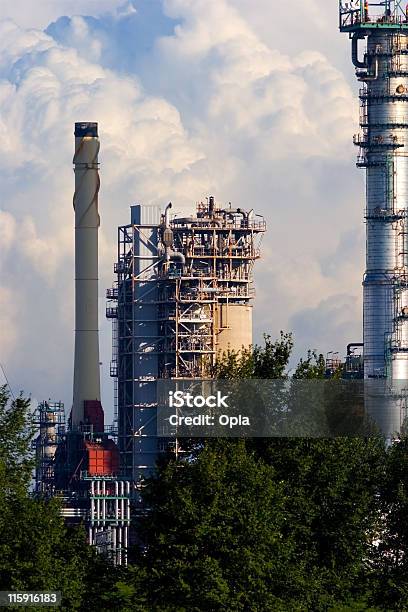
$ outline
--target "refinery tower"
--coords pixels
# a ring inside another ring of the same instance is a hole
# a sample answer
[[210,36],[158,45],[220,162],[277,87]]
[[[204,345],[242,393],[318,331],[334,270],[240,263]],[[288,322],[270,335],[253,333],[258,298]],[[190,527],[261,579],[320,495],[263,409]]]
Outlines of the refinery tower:
[[399,1],[366,2],[362,0],[340,0],[340,31],[349,33],[351,41],[351,54],[357,77],[360,82],[360,133],[354,137],[354,143],[359,147],[358,166],[366,169],[366,268],[364,279],[364,379],[384,379],[392,385],[402,385],[401,381],[408,380],[408,150],[408,6]]
[[42,497],[56,496],[60,499],[63,517],[70,524],[82,523],[86,527],[89,543],[108,556],[117,565],[126,564],[129,539],[131,483],[119,475],[119,453],[113,428],[105,426],[100,394],[99,336],[98,327],[98,248],[99,214],[98,197],[100,185],[98,156],[100,147],[97,123],[91,122],[75,123],[75,144],[74,157],[75,191],[73,200],[75,227],[75,344],[73,402],[69,420],[66,425],[63,403],[49,401],[40,403],[35,414],[35,421],[40,432],[34,443],[37,461],[36,478],[36,494]]
[[109,556],[116,565],[126,565],[128,547],[134,536],[131,527],[131,513],[140,510],[140,490],[146,477],[154,473],[160,453],[175,449],[157,433],[158,383],[159,379],[191,380],[210,379],[219,354],[230,349],[249,348],[252,343],[253,268],[260,255],[260,245],[266,226],[264,219],[252,209],[218,205],[213,196],[198,204],[191,216],[174,214],[172,203],[165,207],[137,205],[131,207],[130,223],[118,228],[118,255],[114,267],[116,282],[108,292],[107,317],[113,320],[113,357],[110,374],[115,378],[115,420],[113,426],[106,426],[100,393],[98,310],[98,257],[99,207],[99,136],[97,122],[75,123],[74,176],[75,268],[75,347],[72,409],[67,424],[62,402],[43,401],[34,415],[39,434],[33,442],[37,457],[36,494],[42,497],[59,497],[64,517],[69,524],[83,523],[87,530],[89,543]]
[[168,442],[157,437],[156,417],[157,403],[157,383],[159,379],[193,380],[210,378],[213,367],[220,353],[249,347],[252,343],[252,300],[254,296],[253,273],[255,262],[260,256],[260,243],[266,228],[264,218],[251,209],[219,205],[212,196],[197,205],[196,212],[188,216],[174,214],[172,203],[163,210],[159,206],[138,205],[131,207],[131,223],[118,229],[118,259],[114,267],[117,279],[113,288],[108,290],[107,316],[113,320],[113,357],[111,373],[115,380],[119,445],[122,474],[138,484],[154,471],[158,454],[168,447]]

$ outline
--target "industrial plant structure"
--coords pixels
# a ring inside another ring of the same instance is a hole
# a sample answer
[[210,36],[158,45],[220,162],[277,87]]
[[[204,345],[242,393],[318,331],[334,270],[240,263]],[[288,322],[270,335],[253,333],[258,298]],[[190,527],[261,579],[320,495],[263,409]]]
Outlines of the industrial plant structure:
[[372,2],[361,0],[340,0],[340,31],[349,33],[352,49],[352,59],[360,84],[360,119],[361,133],[354,137],[354,142],[359,148],[358,167],[366,169],[366,271],[364,277],[364,375],[366,380],[379,379],[387,380],[388,398],[384,395],[381,410],[388,413],[388,427],[397,427],[399,423],[398,404],[395,400],[408,378],[408,123],[408,7],[400,1],[387,0]]
[[131,223],[118,229],[118,260],[115,265],[117,280],[113,288],[108,290],[107,316],[113,319],[114,341],[111,372],[117,381],[117,404],[119,445],[123,474],[137,484],[154,470],[158,453],[166,448],[167,442],[156,438],[157,379],[189,380],[209,378],[218,355],[228,350],[239,350],[252,344],[252,300],[254,296],[253,279],[254,262],[260,257],[260,243],[266,228],[265,220],[253,211],[218,205],[212,196],[204,203],[199,203],[193,216],[171,216],[172,203],[163,211],[157,206],[132,206]]
[[55,494],[56,488],[55,458],[58,447],[63,441],[66,431],[64,404],[61,402],[44,401],[39,404],[34,416],[33,423],[38,428],[39,434],[32,444],[36,453],[36,458],[35,489],[37,494],[44,496],[50,496]]
[[[114,269],[117,281],[107,292],[107,317],[113,321],[113,356],[111,366],[115,392],[114,427],[105,427],[103,407],[101,403],[98,322],[99,137],[97,123],[76,123],[75,128],[75,349],[73,406],[66,424],[63,404],[56,402],[41,402],[35,417],[39,432],[34,444],[37,455],[36,494],[61,497],[64,515],[68,522],[85,522],[91,544],[110,555],[116,564],[125,564],[130,536],[132,503],[137,506],[144,479],[154,471],[159,453],[170,450],[170,441],[157,436],[158,380],[194,381],[211,378],[218,355],[226,351],[248,348],[252,343],[253,272],[266,226],[264,219],[247,206],[243,209],[218,204],[212,196],[198,204],[192,216],[172,214],[172,206],[132,205],[130,223],[118,228],[118,253]],[[366,407],[372,412],[377,408],[391,417],[381,426],[391,432],[399,427],[402,407],[408,394],[402,390],[408,375],[408,9],[399,1],[340,0],[340,31],[350,34],[353,61],[361,87],[361,133],[353,138],[359,149],[358,166],[367,170],[367,197],[365,215],[367,234],[366,271],[364,275],[364,343],[349,344],[343,378],[360,378],[363,366],[365,380],[383,381],[385,385],[375,397],[369,396]],[[326,377],[333,377],[342,366],[335,353],[327,362]]]
[[62,500],[63,514],[68,523],[83,522],[87,528],[89,543],[110,556],[115,564],[125,564],[129,538],[131,483],[119,474],[119,449],[111,434],[117,433],[104,425],[104,412],[101,404],[98,317],[98,235],[99,225],[98,196],[100,183],[98,158],[99,148],[98,128],[96,123],[76,123],[75,128],[75,151],[74,160],[75,182],[74,206],[75,216],[75,346],[73,403],[67,428],[65,424],[64,406],[58,402],[42,402],[35,414],[40,433],[34,442],[37,457],[36,494],[43,496],[57,496]]
[[194,216],[173,216],[171,203],[164,208],[138,205],[131,207],[131,223],[118,229],[118,259],[114,267],[117,279],[113,288],[108,290],[107,317],[113,320],[113,357],[110,374],[115,378],[115,414],[113,426],[106,427],[100,393],[100,378],[98,312],[99,148],[98,127],[96,123],[76,123],[74,167],[75,175],[75,343],[73,405],[66,424],[63,403],[49,401],[40,403],[35,418],[39,432],[34,442],[37,458],[36,495],[60,497],[66,522],[86,524],[90,544],[109,555],[115,564],[125,564],[131,535],[131,512],[138,509],[143,480],[154,471],[159,453],[173,449],[168,439],[160,439],[156,432],[157,384],[159,379],[193,380],[210,378],[219,353],[232,349],[248,348],[252,343],[253,267],[260,254],[260,242],[266,228],[264,219],[250,210],[217,205],[213,197],[199,204]]

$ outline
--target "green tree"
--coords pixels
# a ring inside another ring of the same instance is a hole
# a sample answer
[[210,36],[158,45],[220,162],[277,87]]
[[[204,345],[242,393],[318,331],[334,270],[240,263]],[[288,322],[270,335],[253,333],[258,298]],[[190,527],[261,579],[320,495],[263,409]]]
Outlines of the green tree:
[[[182,462],[173,460],[161,467],[157,477],[149,481],[144,492],[144,498],[149,511],[139,524],[139,532],[144,546],[143,553],[137,555],[137,564],[145,571],[144,587],[148,596],[149,610],[197,611],[202,610],[288,610],[286,603],[290,593],[295,592],[294,578],[288,570],[294,544],[288,539],[283,541],[282,532],[286,519],[281,484],[276,480],[274,470],[248,452],[243,441],[220,441],[206,445],[194,461]],[[300,609],[293,600],[293,610]]]
[[30,401],[21,396],[12,401],[6,387],[0,387],[0,590],[56,590],[62,592],[64,608],[68,610],[95,609],[103,590],[115,590],[116,575],[114,570],[102,557],[97,557],[93,549],[87,545],[84,528],[67,528],[64,523],[58,499],[44,500],[33,497],[30,493],[30,483],[35,462],[31,446],[34,430],[30,410]]
[[340,438],[336,439],[286,439],[272,440],[257,448],[265,462],[273,467],[279,480],[283,483],[288,503],[287,508],[286,536],[297,542],[297,556],[303,560],[305,576],[309,579],[301,596],[307,610],[325,610],[327,605],[334,605],[348,597],[362,597],[370,591],[370,579],[369,562],[372,550],[372,542],[376,536],[380,510],[379,493],[383,478],[385,458],[384,442],[380,439]]
[[[349,594],[353,598],[361,596],[364,600],[369,597],[370,581],[369,561],[372,551],[371,543],[377,532],[380,509],[379,492],[383,482],[386,451],[381,437],[348,437],[333,439],[291,438],[246,440],[248,448],[253,450],[261,460],[273,467],[285,491],[287,520],[285,536],[296,542],[298,559],[302,559],[305,587],[299,598],[308,609],[316,610],[331,605],[336,605]],[[322,355],[310,350],[306,359],[301,359],[294,373],[289,401],[299,418],[304,418],[305,406],[313,406],[315,419],[319,409],[330,426],[335,418],[342,420],[356,400],[355,389],[344,389],[341,381],[323,382],[325,375],[325,361]],[[273,353],[267,369],[259,370],[262,374],[271,371],[284,378],[293,345],[291,337],[281,333],[281,340],[288,340],[284,351]],[[229,373],[232,378],[240,376],[240,368]],[[277,369],[273,364],[273,354],[280,357]],[[258,348],[258,360],[262,361],[263,348]],[[358,432],[358,423],[355,417],[351,424]],[[312,402],[322,401],[320,408]],[[335,431],[341,431],[336,422]],[[327,387],[324,394],[322,384]]]
[[30,417],[30,401],[20,396],[10,403],[10,394],[6,386],[0,386],[0,488],[1,494],[0,498],[1,510],[9,500],[20,494],[25,494],[29,485],[34,465],[33,455],[30,451],[30,443],[35,429]]
[[281,331],[280,338],[275,341],[272,340],[270,335],[264,334],[264,343],[260,346],[256,345],[251,349],[244,348],[240,351],[236,351],[230,350],[219,355],[217,362],[213,370],[213,374],[214,378],[225,379],[278,379],[286,377],[286,372],[291,354],[293,349],[293,339],[292,334],[285,333]]
[[378,542],[375,549],[374,566],[375,570],[376,600],[384,609],[402,610],[408,610],[408,457],[408,438],[405,433],[402,438],[390,446],[387,453],[386,474],[381,491],[381,519],[379,527]]
[[306,359],[301,358],[293,375],[294,380],[317,379],[324,379],[325,375],[326,366],[324,356],[321,354],[319,354],[315,351],[309,351]]
[[[142,546],[134,552],[133,564],[128,573],[134,605],[143,598],[147,610],[168,611],[233,610],[281,610],[321,612],[331,610],[376,610],[371,593],[372,584],[371,543],[378,527],[379,493],[384,474],[385,450],[382,439],[263,439],[201,441],[182,459],[167,458],[142,492],[147,509],[138,526]],[[242,378],[286,378],[293,344],[291,335],[282,334],[275,343],[266,335],[264,344],[253,351],[230,352],[221,357],[215,370],[216,376],[238,381]],[[324,379],[324,359],[315,353],[309,353],[296,370],[296,380]]]

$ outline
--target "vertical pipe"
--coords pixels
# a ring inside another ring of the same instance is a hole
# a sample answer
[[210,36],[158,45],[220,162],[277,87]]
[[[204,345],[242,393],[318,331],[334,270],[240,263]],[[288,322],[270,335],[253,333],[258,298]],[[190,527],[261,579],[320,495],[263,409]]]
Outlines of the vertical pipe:
[[99,526],[100,522],[101,513],[100,504],[100,481],[98,480],[96,484],[97,504],[97,523]]
[[103,504],[103,523],[105,526],[106,522],[106,509],[107,505],[106,492],[106,482],[104,479],[102,482],[102,486]]
[[124,552],[123,563],[126,567],[127,564],[127,551],[129,546],[128,537],[128,528],[129,527],[125,526],[124,531],[124,542],[123,544],[124,548]]
[[119,484],[116,480],[115,485],[115,514],[116,524],[119,524],[119,518],[118,514],[119,508],[118,502],[119,488]]
[[117,552],[117,527],[113,527],[112,530],[112,546],[114,562],[116,564],[118,563]]
[[75,178],[74,208],[75,212],[75,351],[72,419],[72,430],[78,429],[84,420],[84,400],[100,400],[99,344],[98,333],[98,232],[100,223],[98,209],[98,195],[100,186],[98,156],[99,150],[98,127],[96,123],[75,123],[75,154],[73,158]]

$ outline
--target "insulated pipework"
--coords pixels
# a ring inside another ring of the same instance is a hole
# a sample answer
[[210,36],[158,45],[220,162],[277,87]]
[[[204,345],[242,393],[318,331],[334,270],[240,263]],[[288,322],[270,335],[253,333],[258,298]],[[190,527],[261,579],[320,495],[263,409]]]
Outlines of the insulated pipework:
[[167,263],[171,261],[180,263],[181,265],[185,265],[185,257],[182,253],[172,250],[174,240],[174,236],[173,231],[170,226],[170,211],[172,207],[171,201],[165,208],[164,219],[164,227],[162,240],[165,248],[165,260]]

